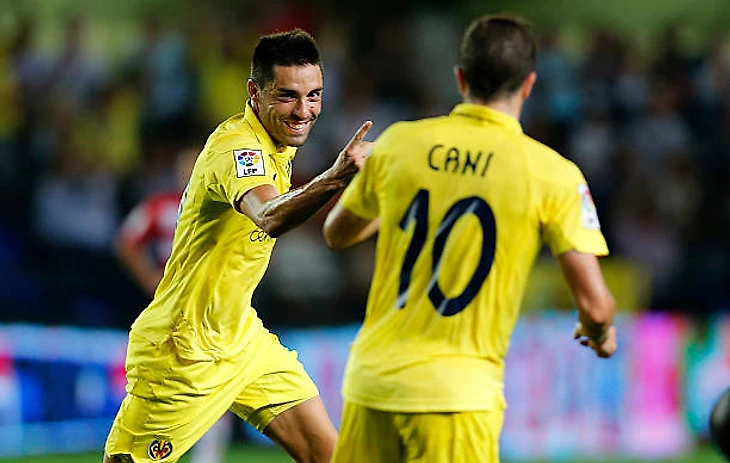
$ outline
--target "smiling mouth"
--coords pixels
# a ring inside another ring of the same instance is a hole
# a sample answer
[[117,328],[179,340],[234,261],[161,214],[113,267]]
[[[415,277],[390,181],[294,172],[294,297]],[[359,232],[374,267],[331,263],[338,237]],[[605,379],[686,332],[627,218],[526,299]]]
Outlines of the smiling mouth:
[[292,132],[299,133],[303,133],[308,125],[309,125],[311,121],[304,121],[294,122],[284,121],[284,123]]

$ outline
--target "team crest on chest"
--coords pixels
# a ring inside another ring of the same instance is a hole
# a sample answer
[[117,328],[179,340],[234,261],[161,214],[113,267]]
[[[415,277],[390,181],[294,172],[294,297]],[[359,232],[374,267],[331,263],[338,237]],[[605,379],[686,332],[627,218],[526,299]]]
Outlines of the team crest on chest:
[[264,159],[261,150],[243,149],[233,150],[235,166],[236,165],[237,178],[252,176],[261,176],[265,175]]
[[165,459],[171,455],[173,451],[173,447],[171,442],[167,440],[159,438],[155,438],[148,447],[148,455],[151,460],[156,461],[160,461]]

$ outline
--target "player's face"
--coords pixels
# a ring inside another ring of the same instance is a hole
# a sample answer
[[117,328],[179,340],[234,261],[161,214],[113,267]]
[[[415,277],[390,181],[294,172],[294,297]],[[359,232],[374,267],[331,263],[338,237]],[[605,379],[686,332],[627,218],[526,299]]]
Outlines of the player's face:
[[310,64],[299,66],[274,66],[273,71],[274,79],[262,89],[255,87],[252,97],[253,105],[264,127],[276,143],[281,146],[300,146],[304,144],[314,123],[321,111],[322,104],[323,76],[319,66]]

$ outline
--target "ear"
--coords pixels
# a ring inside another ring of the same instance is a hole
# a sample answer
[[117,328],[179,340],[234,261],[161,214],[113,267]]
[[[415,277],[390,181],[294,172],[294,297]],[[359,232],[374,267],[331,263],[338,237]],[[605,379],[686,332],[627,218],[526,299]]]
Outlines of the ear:
[[465,78],[463,69],[458,66],[454,66],[454,73],[457,83],[458,88],[460,95],[465,99],[467,91],[467,86]]
[[247,87],[248,91],[252,104],[253,108],[258,111],[261,94],[260,96],[260,89],[258,85],[252,79],[248,79],[247,83]]
[[534,70],[533,72],[529,73],[525,79],[522,85],[521,92],[521,96],[524,101],[529,97],[531,93],[537,78],[537,74]]

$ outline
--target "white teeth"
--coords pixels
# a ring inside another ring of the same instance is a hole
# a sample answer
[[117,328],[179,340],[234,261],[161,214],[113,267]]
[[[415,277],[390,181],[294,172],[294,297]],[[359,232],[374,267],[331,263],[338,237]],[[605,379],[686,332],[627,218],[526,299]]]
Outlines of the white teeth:
[[286,125],[293,130],[298,131],[303,129],[307,124],[305,123],[300,123],[292,124],[294,123],[285,122]]

